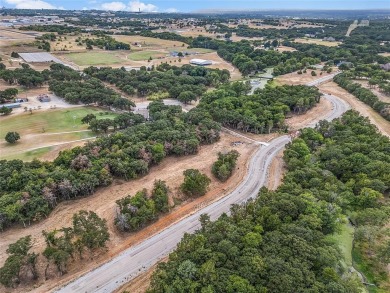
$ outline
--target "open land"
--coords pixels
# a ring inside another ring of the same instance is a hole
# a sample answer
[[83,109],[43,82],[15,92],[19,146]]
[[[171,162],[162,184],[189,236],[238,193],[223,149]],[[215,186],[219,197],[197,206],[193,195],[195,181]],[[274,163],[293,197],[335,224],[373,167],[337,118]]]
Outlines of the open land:
[[[308,68],[306,73],[298,74],[297,72],[293,72],[288,74],[278,76],[274,79],[277,84],[285,85],[300,85],[312,82],[320,78],[328,76],[334,73],[334,68],[331,73],[323,72],[321,70],[315,69],[316,70],[309,69]],[[316,76],[312,76],[311,73],[312,71],[316,72]]]
[[341,44],[341,42],[333,41],[335,42],[326,41],[320,40],[322,39],[304,38],[298,38],[294,40],[294,42],[306,44],[314,44],[326,46],[333,47],[337,46]]
[[99,109],[88,107],[79,107],[78,108],[39,110],[32,112],[34,113],[27,112],[4,117],[0,117],[1,126],[0,131],[0,137],[4,137],[7,132],[12,131],[16,131],[21,135],[21,139],[15,144],[11,145],[2,140],[0,143],[0,159],[19,159],[30,160],[34,158],[49,157],[54,153],[58,152],[60,146],[69,143],[74,143],[95,137],[95,134],[87,129],[87,125],[81,123],[81,119],[88,114],[96,114],[98,119],[103,118],[114,118],[115,114],[105,112]]

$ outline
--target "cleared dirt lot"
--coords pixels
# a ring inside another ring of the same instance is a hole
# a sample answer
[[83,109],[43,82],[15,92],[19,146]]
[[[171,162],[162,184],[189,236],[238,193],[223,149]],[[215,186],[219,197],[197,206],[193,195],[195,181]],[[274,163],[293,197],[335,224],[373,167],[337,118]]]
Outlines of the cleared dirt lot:
[[[330,74],[324,72],[323,71],[321,76],[321,70],[316,69],[316,70],[309,69],[308,68],[306,73],[299,74],[298,75],[296,71],[288,74],[278,76],[274,79],[277,84],[296,85],[300,85],[308,83],[331,74],[336,70],[334,68]],[[316,76],[312,76],[310,72],[315,71],[317,75]]]
[[332,81],[323,84],[318,87],[323,92],[335,95],[343,99],[350,104],[352,108],[360,112],[361,115],[368,117],[371,122],[376,125],[381,133],[385,135],[390,137],[390,123],[382,117],[369,106],[360,101],[350,93],[340,87]]

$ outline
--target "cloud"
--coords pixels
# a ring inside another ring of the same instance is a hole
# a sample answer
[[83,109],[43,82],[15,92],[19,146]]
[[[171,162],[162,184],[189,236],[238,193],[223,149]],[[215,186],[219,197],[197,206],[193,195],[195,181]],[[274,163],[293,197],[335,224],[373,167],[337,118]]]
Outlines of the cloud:
[[146,4],[137,0],[133,1],[130,1],[128,5],[128,10],[131,11],[138,11],[140,10],[142,12],[156,12],[158,11],[158,7],[152,4]]
[[122,11],[126,10],[127,6],[124,3],[120,2],[108,2],[110,3],[105,3],[101,4],[101,9],[105,10],[116,11]]
[[[118,11],[126,11],[139,12],[137,11],[146,12],[156,12],[158,11],[158,7],[152,4],[147,4],[138,0],[133,0],[135,1],[130,1],[127,5],[125,4],[126,3],[114,1],[116,2],[110,2],[104,3],[99,6],[99,9],[105,10]],[[173,9],[169,9],[172,10],[168,12],[177,12],[177,10]]]
[[169,8],[167,9],[163,12],[172,13],[176,13],[179,11],[175,8]]
[[15,8],[20,9],[54,9],[59,8],[47,2],[40,0],[6,0],[4,1],[8,4],[15,5]]

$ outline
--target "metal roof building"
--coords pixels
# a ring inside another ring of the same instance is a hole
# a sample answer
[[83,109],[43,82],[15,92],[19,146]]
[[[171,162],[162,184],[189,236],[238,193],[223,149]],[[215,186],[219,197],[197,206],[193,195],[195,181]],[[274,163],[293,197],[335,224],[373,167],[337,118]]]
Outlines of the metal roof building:
[[197,59],[191,59],[190,62],[190,64],[202,66],[212,65],[212,61],[211,60]]

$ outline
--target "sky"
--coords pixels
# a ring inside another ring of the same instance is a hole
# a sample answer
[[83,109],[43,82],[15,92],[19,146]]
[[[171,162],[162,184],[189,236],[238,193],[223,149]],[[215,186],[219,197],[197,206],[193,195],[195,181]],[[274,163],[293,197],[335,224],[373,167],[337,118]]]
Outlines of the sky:
[[140,9],[144,12],[195,12],[212,10],[213,11],[236,10],[270,10],[293,9],[316,9],[320,10],[345,9],[378,9],[383,8],[390,9],[390,0],[328,0],[326,1],[320,0],[221,0],[141,0],[124,1],[116,0],[112,1],[108,0],[0,0],[0,6],[4,6],[8,8],[35,9],[94,9],[119,11],[137,11]]

